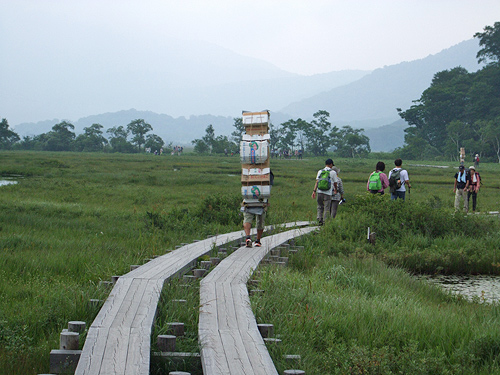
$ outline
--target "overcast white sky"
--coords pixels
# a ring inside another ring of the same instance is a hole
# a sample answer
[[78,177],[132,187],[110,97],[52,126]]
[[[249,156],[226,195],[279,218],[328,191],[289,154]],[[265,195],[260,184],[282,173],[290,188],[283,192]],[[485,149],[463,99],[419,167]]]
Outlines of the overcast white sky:
[[425,57],[473,37],[474,33],[500,20],[500,0],[494,0],[120,0],[0,0],[0,38],[8,37],[10,42],[23,43],[35,30],[37,34],[46,36],[39,47],[51,53],[50,33],[62,33],[69,39],[81,40],[95,33],[109,33],[147,40],[159,38],[177,38],[208,41],[246,56],[258,57],[290,72],[308,75],[346,69],[372,69]]

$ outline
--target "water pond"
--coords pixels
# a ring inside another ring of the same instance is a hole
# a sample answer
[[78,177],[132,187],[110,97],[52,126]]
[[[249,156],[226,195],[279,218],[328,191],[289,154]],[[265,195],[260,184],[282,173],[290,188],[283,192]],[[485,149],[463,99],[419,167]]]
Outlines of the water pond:
[[435,275],[431,276],[419,276],[419,278],[424,279],[431,283],[437,284],[445,290],[450,291],[451,293],[460,295],[469,300],[483,302],[487,303],[500,302],[500,276],[475,275],[463,276],[456,276]]
[[4,178],[5,179],[0,179],[0,186],[13,184],[17,184],[17,181],[16,180]]

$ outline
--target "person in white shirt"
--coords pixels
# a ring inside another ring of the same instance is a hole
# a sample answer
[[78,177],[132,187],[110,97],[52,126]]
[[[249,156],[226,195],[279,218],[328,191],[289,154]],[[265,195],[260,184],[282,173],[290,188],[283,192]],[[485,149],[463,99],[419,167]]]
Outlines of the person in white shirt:
[[[325,223],[326,219],[331,217],[331,209],[332,195],[337,193],[337,176],[336,172],[331,169],[334,165],[332,158],[325,161],[325,168],[318,171],[314,188],[313,189],[312,197],[313,199],[317,198],[317,218],[319,225],[323,225]],[[328,187],[326,190],[324,186],[323,187],[325,178],[321,177],[323,171],[330,171],[327,178],[329,181]]]
[[[402,160],[399,158],[394,161],[395,168],[390,171],[388,177],[389,181],[389,185],[391,193],[391,200],[400,199],[405,200],[406,186],[410,189],[411,187],[409,179],[408,172],[402,168]],[[394,175],[393,179],[391,180],[391,175]]]

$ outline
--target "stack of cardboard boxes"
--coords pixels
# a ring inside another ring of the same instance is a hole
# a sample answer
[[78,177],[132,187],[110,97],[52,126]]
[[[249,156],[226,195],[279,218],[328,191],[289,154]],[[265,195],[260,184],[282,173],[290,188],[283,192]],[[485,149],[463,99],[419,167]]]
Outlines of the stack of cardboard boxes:
[[242,167],[242,173],[241,177],[243,202],[245,206],[252,207],[266,207],[270,196],[271,186],[270,155],[270,147],[269,122],[270,116],[269,111],[263,111],[261,112],[242,112],[242,118],[245,132],[240,143],[240,156]]

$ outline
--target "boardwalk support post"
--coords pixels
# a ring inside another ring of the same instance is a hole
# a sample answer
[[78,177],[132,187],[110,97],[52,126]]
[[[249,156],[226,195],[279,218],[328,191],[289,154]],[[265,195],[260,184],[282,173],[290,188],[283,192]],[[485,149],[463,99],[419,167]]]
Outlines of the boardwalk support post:
[[184,323],[176,322],[170,322],[172,323],[167,323],[168,331],[168,333],[173,335],[177,337],[182,336],[184,336],[185,332],[184,327]]
[[270,338],[274,336],[274,328],[273,324],[258,324],[258,329],[260,333],[263,338]]
[[71,332],[82,333],[84,332],[86,327],[86,323],[82,321],[69,321],[68,324],[68,331]]
[[172,335],[158,335],[157,340],[157,345],[160,351],[163,352],[174,352],[175,350],[176,340],[176,336]]
[[77,332],[70,332],[66,330],[64,330],[60,335],[60,350],[78,350],[79,348],[79,333]]

